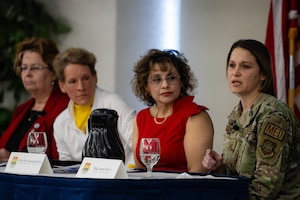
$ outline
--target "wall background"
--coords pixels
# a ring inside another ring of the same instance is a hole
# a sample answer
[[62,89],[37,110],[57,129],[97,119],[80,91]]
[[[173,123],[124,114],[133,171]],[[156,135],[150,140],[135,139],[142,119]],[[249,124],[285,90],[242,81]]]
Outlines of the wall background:
[[[168,0],[84,0],[38,0],[57,18],[65,20],[72,28],[71,32],[60,38],[59,47],[61,51],[71,46],[85,48],[95,54],[97,58],[98,85],[102,88],[116,92],[134,108],[138,111],[145,107],[132,93],[130,82],[133,75],[132,69],[135,62],[150,48],[175,48],[162,45],[160,37],[168,27],[159,28],[159,24],[164,13],[164,8],[161,3]],[[214,147],[218,152],[222,151],[224,129],[227,121],[227,116],[239,99],[231,93],[227,86],[225,74],[225,63],[227,54],[232,43],[239,39],[253,38],[264,43],[270,0],[181,0],[179,41],[179,50],[185,54],[198,80],[198,85],[195,101],[200,104],[207,106],[215,128],[215,134]],[[180,0],[170,0],[177,4]]]

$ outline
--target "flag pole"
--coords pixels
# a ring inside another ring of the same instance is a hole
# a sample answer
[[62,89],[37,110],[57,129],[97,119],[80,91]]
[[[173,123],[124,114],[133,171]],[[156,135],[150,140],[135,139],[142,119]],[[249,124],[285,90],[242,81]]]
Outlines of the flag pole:
[[292,111],[293,110],[294,112],[294,102],[295,78],[295,70],[294,63],[295,45],[295,40],[297,33],[297,28],[293,27],[291,28],[289,28],[289,34],[288,32],[289,42],[289,80],[288,99],[288,104]]
[[295,0],[291,0],[289,1],[290,5],[290,9],[288,14],[289,20],[289,29],[288,33],[289,43],[289,80],[288,99],[288,104],[292,111],[294,111],[295,85],[295,62],[294,58],[295,54],[295,49],[298,25],[297,22],[298,16],[297,5],[297,1]]

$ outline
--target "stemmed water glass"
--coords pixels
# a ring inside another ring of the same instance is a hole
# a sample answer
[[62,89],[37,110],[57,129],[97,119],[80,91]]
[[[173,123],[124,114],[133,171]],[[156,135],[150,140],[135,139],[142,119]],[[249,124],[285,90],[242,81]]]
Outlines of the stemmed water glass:
[[30,132],[27,139],[27,149],[29,153],[37,153],[42,154],[46,152],[48,144],[47,143],[47,137],[45,132]]
[[147,172],[146,176],[143,178],[149,179],[153,179],[154,177],[152,171],[154,165],[156,165],[160,158],[160,143],[159,138],[142,138],[140,144],[140,156],[142,163],[146,166]]

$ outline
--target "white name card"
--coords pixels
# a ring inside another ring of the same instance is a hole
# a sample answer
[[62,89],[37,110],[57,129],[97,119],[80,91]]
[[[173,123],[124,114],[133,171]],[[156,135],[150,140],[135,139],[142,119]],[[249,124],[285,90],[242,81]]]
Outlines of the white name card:
[[36,154],[32,153],[16,152],[12,152],[7,163],[5,170],[5,172],[9,173],[24,174],[31,174],[29,175],[36,174],[52,174],[53,172],[52,167],[51,169],[50,163],[46,154]]
[[78,171],[77,172],[76,177],[85,178],[97,178],[102,179],[100,178],[107,179],[123,179],[128,178],[128,174],[127,173],[124,165],[122,161],[122,160],[113,159],[95,158],[85,157],[82,162]]

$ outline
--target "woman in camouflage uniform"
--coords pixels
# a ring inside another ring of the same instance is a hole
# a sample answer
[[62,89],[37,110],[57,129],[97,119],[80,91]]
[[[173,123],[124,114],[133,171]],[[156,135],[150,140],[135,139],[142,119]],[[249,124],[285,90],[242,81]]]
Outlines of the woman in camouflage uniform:
[[263,44],[255,40],[239,40],[232,45],[227,58],[227,69],[226,73],[229,87],[232,92],[240,97],[240,101],[229,116],[224,137],[224,148],[222,156],[215,152],[214,150],[208,149],[203,160],[203,166],[208,169],[215,172],[248,177],[250,181],[249,186],[249,199],[300,199],[300,180],[299,176],[300,170],[300,145],[299,141],[300,137],[300,132],[299,123],[294,114],[288,106],[276,98],[273,83],[271,60],[268,50]]

